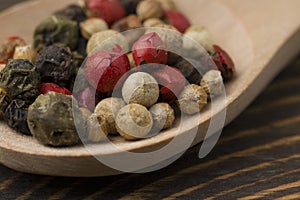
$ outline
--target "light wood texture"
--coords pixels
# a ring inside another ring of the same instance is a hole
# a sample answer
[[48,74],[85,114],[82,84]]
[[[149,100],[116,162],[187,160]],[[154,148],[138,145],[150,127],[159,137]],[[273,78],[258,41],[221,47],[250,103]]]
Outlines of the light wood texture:
[[[227,114],[226,119],[226,124],[232,121],[264,88],[289,60],[300,51],[300,14],[298,10],[300,4],[299,0],[290,0],[288,4],[285,0],[279,0],[275,2],[271,0],[257,0],[249,1],[227,0],[212,1],[206,0],[192,0],[182,1],[176,0],[178,6],[191,20],[193,24],[205,25],[213,34],[218,44],[224,47],[234,59],[237,67],[237,75],[235,79],[226,85],[227,98],[226,103]],[[102,164],[97,160],[83,147],[59,148],[51,148],[42,146],[30,137],[18,135],[3,123],[0,126],[0,160],[4,165],[17,170],[31,173],[66,176],[104,176],[119,173]],[[57,0],[42,0],[23,3],[0,14],[0,24],[3,29],[1,33],[0,40],[9,35],[19,35],[24,37],[27,41],[31,41],[33,29],[40,20],[59,8],[74,2],[74,0],[61,1]],[[150,139],[133,142],[128,142],[121,140],[117,143],[119,147],[129,150],[143,152],[158,148],[169,142],[176,134],[176,130],[170,129]],[[203,140],[205,130],[208,125],[210,117],[217,114],[206,110],[198,121],[196,116],[190,118],[184,122],[184,130],[181,134],[182,137],[192,131],[198,129],[198,134],[193,144],[198,143]],[[104,143],[96,146],[99,154],[114,154]]]

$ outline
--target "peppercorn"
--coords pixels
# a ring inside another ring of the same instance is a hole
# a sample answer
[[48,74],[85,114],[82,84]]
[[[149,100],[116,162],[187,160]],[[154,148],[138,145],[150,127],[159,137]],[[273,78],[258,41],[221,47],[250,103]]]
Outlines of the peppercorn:
[[157,33],[162,40],[166,46],[168,53],[168,58],[167,63],[170,65],[175,65],[178,61],[180,59],[180,55],[182,55],[183,45],[182,35],[174,26],[165,24],[159,24],[154,27],[147,28],[147,29],[146,33],[153,32]]
[[65,18],[69,20],[75,21],[75,22],[79,23],[87,19],[87,16],[85,12],[82,7],[81,7],[77,5],[69,5],[67,7],[55,12],[54,15],[60,16]]
[[153,125],[153,122],[151,114],[144,106],[137,104],[129,104],[121,109],[118,113],[116,119],[116,128],[120,135],[124,137],[125,139],[130,140],[135,140],[147,137],[147,136],[151,130]]
[[182,33],[184,33],[189,26],[191,25],[189,21],[184,14],[176,10],[166,10],[164,13],[167,21]]
[[150,18],[160,18],[162,17],[164,13],[161,3],[155,0],[142,0],[137,6],[137,7],[136,11],[138,16],[141,21],[143,21]]
[[106,98],[99,102],[94,111],[94,114],[97,116],[101,116],[105,119],[106,119],[109,125],[109,130],[108,132],[113,134],[117,133],[117,131],[115,125],[115,119],[118,112],[121,108],[125,106],[125,105],[124,101],[120,98],[110,97],[112,98]]
[[95,33],[103,31],[108,29],[108,25],[107,24],[103,19],[97,18],[90,18],[80,23],[81,33],[84,38],[89,39]]
[[222,94],[222,93],[224,89],[223,80],[221,74],[221,72],[217,70],[210,70],[202,77],[201,84],[200,84],[206,92],[208,94],[209,98],[214,98],[214,97],[219,95]]
[[111,29],[115,30],[119,32],[123,32],[132,29],[140,28],[142,26],[140,21],[139,20],[136,15],[130,15],[126,17],[121,19],[114,23],[111,27]]
[[67,95],[72,95],[72,93],[68,90],[65,88],[61,87],[58,85],[54,83],[41,83],[39,87],[39,93],[42,94],[46,94],[50,92],[55,92]]
[[83,107],[87,108],[91,111],[93,111],[95,107],[98,103],[99,102],[104,98],[104,94],[98,91],[91,87],[87,87],[87,88],[83,90],[78,94],[77,93],[76,98],[80,106]]
[[76,52],[82,56],[85,57],[87,56],[86,45],[87,47],[88,40],[85,38],[80,34],[80,36],[78,40],[78,44],[76,49],[72,51],[75,52]]
[[112,91],[121,87],[121,83],[117,84],[121,77],[128,72],[130,68],[130,64],[128,58],[126,54],[124,54],[123,50],[120,46],[116,46],[115,48],[110,51],[103,51],[105,50],[96,51],[88,57],[84,67],[85,71],[85,75],[90,85],[97,89],[103,93],[106,93]]
[[203,73],[204,74],[211,69],[207,66],[202,64],[202,62],[198,59],[199,60],[191,59],[182,59],[173,67],[175,67],[179,70],[180,70],[184,77],[188,80],[190,84],[199,84],[202,78]]
[[31,103],[31,102],[19,99],[14,99],[8,106],[6,109],[3,117],[8,126],[12,128],[18,132],[28,135],[31,135],[27,122],[27,120],[28,108]]
[[36,67],[31,63],[27,60],[21,60],[23,59],[15,60],[11,59],[3,70],[0,75],[0,86],[1,90],[0,95],[0,113],[3,113],[11,100],[15,99],[34,100],[39,94],[38,90],[39,78],[39,74]]
[[129,76],[125,82],[122,89],[122,94],[123,98],[126,103],[136,103],[142,105],[146,107],[149,107],[157,102],[159,95],[159,87],[157,82],[152,76],[147,73],[143,72],[138,72]]
[[183,40],[183,47],[191,52],[195,52],[195,47],[197,51],[198,46],[194,44],[195,42],[200,45],[207,51],[210,53],[212,53],[214,52],[213,45],[214,43],[212,35],[208,32],[206,28],[199,26],[191,26],[191,27],[187,29],[184,35]]
[[177,104],[181,111],[183,113],[191,115],[194,114],[199,113],[207,103],[207,98],[208,98],[207,94],[203,88],[201,86],[193,84],[191,84],[186,86],[180,95],[178,100],[177,103]]
[[121,4],[124,6],[126,13],[126,15],[135,14],[136,14],[136,10],[138,3],[142,0],[120,0]]
[[146,27],[154,27],[161,24],[165,24],[165,22],[158,18],[150,18],[148,19],[143,22],[143,26]]
[[88,54],[92,53],[93,51],[100,50],[109,50],[113,48],[117,45],[121,46],[124,51],[127,52],[128,52],[128,48],[129,46],[128,42],[125,37],[121,34],[114,30],[106,30],[99,32],[92,35],[88,42],[86,50]]
[[216,45],[213,45],[215,52],[212,56],[213,60],[221,72],[222,76],[225,81],[227,81],[233,78],[233,76],[236,70],[235,69],[235,65],[233,61],[227,52],[223,50],[220,46]]
[[0,64],[7,64],[8,60],[8,59],[13,58],[14,52],[15,52],[15,48],[20,46],[24,46],[26,45],[25,41],[21,38],[16,36],[10,36],[12,37],[8,37],[4,43],[0,46]]
[[145,31],[142,29],[138,29],[142,27],[142,26],[141,22],[139,20],[136,15],[130,15],[126,17],[121,19],[113,24],[110,28],[119,32],[122,32],[122,36],[123,34],[128,42],[130,48],[132,45],[143,35]]
[[74,61],[74,57],[72,53],[68,47],[63,47],[56,45],[52,45],[45,48],[41,51],[38,53],[35,64],[40,74],[42,82],[53,82],[59,84],[63,83],[67,83],[71,76],[74,72],[75,68]]
[[88,141],[95,142],[99,142],[105,139],[109,132],[109,125],[107,121],[103,116],[95,114],[93,114],[88,118],[87,123],[87,137]]
[[0,74],[4,68],[5,68],[6,64],[0,64]]
[[87,6],[90,12],[90,16],[93,17],[98,17],[103,19],[108,23],[106,24],[110,25],[114,22],[122,18],[126,15],[125,10],[123,6],[120,2],[119,0],[88,0],[87,2]]
[[29,105],[27,122],[30,130],[33,136],[41,143],[45,145],[56,146],[68,146],[75,145],[79,143],[79,137],[76,131],[76,128],[74,120],[76,120],[74,117],[82,119],[82,114],[79,108],[75,99],[73,99],[71,95],[65,95],[53,92],[50,92],[46,94],[39,96],[32,105]]
[[154,124],[153,127],[155,130],[153,131],[157,132],[163,129],[167,129],[171,127],[172,127],[173,124],[175,119],[174,109],[168,104],[166,103],[158,103],[154,105],[149,110],[152,115],[153,120]]
[[15,48],[15,53],[14,51],[13,59],[25,59],[29,60],[32,64],[33,62],[35,57],[35,53],[31,46],[32,45],[29,45],[25,46],[20,46]]
[[175,2],[172,0],[156,0],[161,3],[163,9],[166,10],[176,10],[177,8]]
[[72,88],[71,90],[73,94],[74,95],[76,96],[82,91],[88,87],[89,87],[89,84],[85,76],[85,72],[83,67],[81,67],[80,69],[79,67],[77,74],[75,74],[74,81],[75,82],[71,84],[70,88]]
[[38,51],[42,50],[44,47],[57,43],[71,48],[71,50],[75,50],[77,46],[79,37],[79,32],[78,27],[76,22],[63,18],[65,17],[55,16],[51,16],[40,22],[36,28],[35,27],[34,36],[34,48]]
[[186,83],[186,79],[185,78],[180,71],[175,68],[167,66],[163,66],[165,67],[162,67],[158,70],[149,73],[157,80],[157,81],[160,87],[160,101],[166,102],[170,104],[174,103],[176,101],[177,97],[181,92],[184,88]]
[[132,48],[133,57],[138,68],[141,64],[150,63],[148,64],[154,63],[161,64],[165,64],[167,63],[168,55],[165,44],[164,43],[157,33],[153,32],[141,36],[140,39],[135,42]]

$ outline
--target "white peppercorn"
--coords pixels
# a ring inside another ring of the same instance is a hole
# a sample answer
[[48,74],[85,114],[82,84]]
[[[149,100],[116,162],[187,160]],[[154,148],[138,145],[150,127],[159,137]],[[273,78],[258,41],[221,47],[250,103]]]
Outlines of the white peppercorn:
[[153,125],[153,120],[151,114],[147,109],[147,108],[141,105],[137,104],[129,104],[121,109],[118,113],[116,119],[116,127],[121,136],[128,140],[134,140],[138,139],[145,138],[151,130]]
[[122,89],[122,94],[123,98],[126,103],[135,103],[148,107],[156,103],[159,97],[159,87],[157,82],[152,76],[147,73],[142,72],[138,72],[129,76],[125,82]]
[[108,29],[108,25],[107,24],[103,19],[97,18],[90,18],[80,23],[80,27],[81,33],[84,38],[88,39],[95,33],[103,31]]
[[146,27],[152,27],[156,26],[160,24],[165,24],[165,22],[158,18],[150,18],[148,19],[143,22],[143,26]]
[[156,0],[161,3],[163,9],[166,10],[176,10],[177,8],[175,2],[172,0]]
[[149,110],[152,115],[153,120],[155,129],[158,130],[166,129],[170,128],[173,124],[175,119],[175,116],[173,108],[167,103],[158,103],[154,105]]
[[108,98],[104,99],[98,103],[96,107],[95,106],[94,114],[98,116],[102,116],[105,120],[106,119],[109,126],[109,133],[115,134],[117,131],[115,125],[115,120],[117,113],[121,108],[125,106],[125,105],[124,101],[120,98],[110,97],[112,98]]
[[125,52],[128,52],[129,45],[126,39],[123,35],[118,32],[114,30],[106,30],[99,32],[92,35],[88,42],[87,47],[87,52],[88,54],[92,52],[92,51],[96,49],[100,50],[109,50],[113,48],[117,45],[120,45]]
[[103,116],[95,114],[91,114],[87,121],[87,139],[92,142],[99,142],[106,138],[109,132],[109,125],[107,121]]
[[140,2],[137,7],[137,14],[140,20],[143,21],[150,18],[160,18],[163,16],[164,12],[163,8],[162,7],[161,3],[155,0],[144,0]]
[[199,26],[193,26],[189,28],[188,28],[184,34],[183,43],[183,47],[186,49],[190,49],[192,53],[192,51],[198,47],[193,43],[195,42],[200,45],[203,46],[204,49],[210,53],[213,53],[214,51],[213,47],[214,41],[212,36],[205,27]]
[[212,98],[221,94],[222,94],[223,90],[223,79],[220,71],[218,70],[211,70],[207,72],[206,72],[204,76],[203,76],[200,84],[209,96],[211,98]]
[[190,115],[195,114],[200,112],[207,103],[207,98],[208,98],[207,94],[203,88],[201,86],[193,84],[191,84],[186,86],[180,95],[180,96],[178,99],[177,103],[182,113],[188,114]]
[[26,59],[30,61],[32,63],[33,63],[35,55],[35,51],[33,49],[31,45],[26,45],[28,46],[20,46],[15,48],[15,53],[14,51],[13,59]]

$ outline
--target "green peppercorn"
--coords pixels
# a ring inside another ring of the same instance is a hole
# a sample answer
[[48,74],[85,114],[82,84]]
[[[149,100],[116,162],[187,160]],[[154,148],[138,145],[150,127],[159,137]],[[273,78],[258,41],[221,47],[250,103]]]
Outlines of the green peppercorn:
[[4,120],[7,124],[9,126],[18,132],[28,135],[31,135],[27,122],[28,107],[32,103],[27,101],[19,99],[16,99],[12,101],[6,109],[4,115]]
[[10,102],[12,100],[16,98],[27,100],[34,100],[39,94],[38,90],[39,80],[39,74],[36,67],[31,63],[27,60],[9,60],[9,62],[0,74],[0,113],[3,113]]
[[28,113],[28,118],[27,120],[29,128],[33,136],[41,143],[45,145],[56,146],[68,146],[75,145],[79,143],[79,136],[76,131],[76,127],[74,121],[75,120],[74,116],[78,119],[83,119],[81,110],[80,110],[76,101],[69,95],[65,95],[53,92],[50,92],[44,95],[40,95],[33,104],[29,106]]
[[38,50],[39,51],[45,47],[56,43],[59,43],[69,47],[73,50],[75,50],[77,46],[79,37],[79,30],[76,22],[67,19],[63,17],[57,16],[51,16],[42,21],[36,28],[34,32],[34,48]]
[[70,20],[75,21],[78,23],[79,23],[87,19],[87,16],[82,7],[81,7],[77,5],[69,5],[67,7],[55,12],[54,15],[60,16]]

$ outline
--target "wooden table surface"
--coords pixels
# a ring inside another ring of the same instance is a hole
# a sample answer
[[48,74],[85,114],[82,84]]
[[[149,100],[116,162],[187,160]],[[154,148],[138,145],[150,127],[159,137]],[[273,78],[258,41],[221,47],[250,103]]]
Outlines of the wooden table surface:
[[[19,173],[0,165],[0,199],[124,199],[245,199],[300,199],[300,62],[300,56],[284,68],[285,69],[247,109],[240,116],[224,129],[220,140],[212,152],[204,160],[197,157],[200,145],[189,150],[177,161],[168,167],[158,171],[146,174],[127,174],[110,177],[94,178],[72,178],[41,176]],[[4,9],[23,0],[0,0],[0,10]]]

